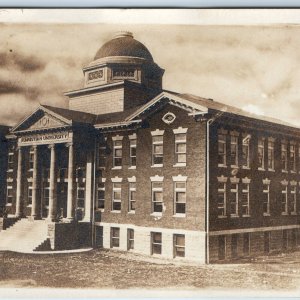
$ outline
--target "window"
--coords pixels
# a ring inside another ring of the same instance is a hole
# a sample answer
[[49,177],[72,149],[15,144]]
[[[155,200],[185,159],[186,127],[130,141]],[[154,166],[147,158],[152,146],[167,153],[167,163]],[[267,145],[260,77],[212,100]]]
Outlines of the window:
[[163,203],[163,182],[152,182],[152,212],[155,213],[162,213]]
[[266,182],[268,183],[263,183],[263,214],[267,216],[270,215],[270,182]]
[[290,146],[290,155],[289,159],[290,167],[289,166],[290,171],[295,172],[296,172],[296,159],[295,150],[295,146],[296,145],[292,144]]
[[77,208],[84,208],[85,200],[85,183],[77,183]]
[[264,140],[265,142],[264,138],[259,138],[258,141],[258,168],[260,169],[264,169],[265,165],[264,164]]
[[224,134],[219,134],[218,137],[218,165],[225,166],[226,164],[226,135]]
[[83,180],[86,176],[85,168],[83,167],[78,167],[76,170],[76,178],[80,180]]
[[99,182],[97,185],[97,192],[96,205],[96,209],[101,210],[103,210],[105,207],[105,182]]
[[274,141],[269,139],[268,142],[268,169],[270,170],[274,170]]
[[226,240],[225,235],[222,235],[218,236],[218,259],[220,260],[224,260],[226,256]]
[[130,167],[136,167],[136,144],[137,140],[135,139],[130,139]]
[[288,246],[288,230],[282,230],[282,250],[285,250],[283,251],[287,250]]
[[231,183],[230,196],[230,212],[231,216],[238,216],[238,184],[236,183]]
[[231,237],[231,256],[232,258],[236,258],[237,257],[237,253],[238,239],[238,235],[236,234],[232,234]]
[[244,137],[242,143],[242,166],[245,168],[249,168],[250,166],[250,146],[249,148],[250,140],[250,135],[248,135]]
[[162,165],[163,163],[163,135],[152,136],[152,165]]
[[244,216],[248,216],[250,215],[249,204],[249,185],[251,185],[247,182],[243,182],[242,185],[242,215]]
[[288,163],[287,156],[287,145],[286,143],[282,143],[281,146],[281,159],[282,171],[287,171],[287,166],[288,168],[287,163],[288,165],[287,161]]
[[33,170],[34,166],[34,154],[33,150],[30,150],[29,157],[29,170]]
[[48,168],[44,168],[43,171],[43,180],[46,181],[50,178],[50,169]]
[[7,186],[7,191],[6,204],[10,204],[8,205],[12,204],[13,200],[13,187],[10,185]]
[[120,229],[115,227],[112,227],[111,230],[111,248],[119,247],[120,241]]
[[151,234],[152,254],[161,254],[162,252],[162,234],[158,232],[152,232]]
[[271,233],[269,231],[265,231],[267,232],[264,232],[264,250],[265,254],[268,254],[270,251],[270,241]]
[[182,133],[178,134],[175,134],[175,163],[185,165],[186,163],[186,133]]
[[181,234],[174,234],[173,239],[174,237],[174,257],[185,257],[185,235]]
[[113,142],[113,167],[116,168],[121,168],[122,166],[122,140],[116,140],[114,141]]
[[96,247],[103,247],[103,226],[95,226],[95,243]]
[[243,236],[243,252],[244,256],[249,256],[250,254],[250,233],[244,233]]
[[296,206],[297,200],[296,187],[294,184],[292,187],[291,185],[291,189],[290,191],[291,195],[290,202],[291,212],[292,214],[296,214]]
[[8,170],[13,170],[14,166],[14,152],[9,152],[8,155]]
[[226,182],[218,182],[218,217],[222,217],[226,216]]
[[136,199],[136,183],[134,182],[129,182],[129,212],[133,212],[135,211]]
[[112,206],[112,210],[115,211],[121,211],[121,183],[113,183],[113,189]]
[[238,137],[236,136],[231,136],[230,154],[231,161],[231,165],[236,166],[238,165]]
[[132,229],[128,229],[127,232],[128,241],[127,242],[127,249],[130,250],[134,249],[134,230]]
[[30,205],[32,204],[32,182],[28,182],[28,196],[27,200],[29,206]]
[[43,187],[43,204],[46,208],[47,207],[49,206],[50,190],[50,184],[48,182],[44,182]]
[[186,182],[175,182],[174,185],[174,197],[175,209],[174,207],[175,214],[185,214],[186,212]]
[[282,214],[287,214],[288,212],[288,204],[287,185],[283,185],[282,187],[282,191],[281,210]]
[[106,160],[106,147],[105,145],[101,145],[99,146],[98,155],[98,167],[101,168],[105,168]]

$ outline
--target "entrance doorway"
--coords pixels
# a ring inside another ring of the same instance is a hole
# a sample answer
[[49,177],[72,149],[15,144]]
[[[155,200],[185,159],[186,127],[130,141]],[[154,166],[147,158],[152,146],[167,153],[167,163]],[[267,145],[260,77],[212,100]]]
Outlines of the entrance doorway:
[[57,183],[57,216],[60,217],[66,218],[67,214],[67,192],[68,184],[64,182],[60,183]]

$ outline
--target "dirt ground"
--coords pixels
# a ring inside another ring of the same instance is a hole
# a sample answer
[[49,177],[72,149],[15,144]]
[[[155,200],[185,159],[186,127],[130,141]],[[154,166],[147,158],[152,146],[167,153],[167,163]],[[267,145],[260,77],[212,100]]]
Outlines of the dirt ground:
[[88,252],[68,254],[46,254],[42,255],[7,253],[0,259],[0,288],[9,286],[18,287],[76,288],[119,289],[205,289],[239,289],[274,290],[283,291],[300,289],[300,252],[289,253],[285,255],[262,257],[249,261],[244,261],[232,264],[199,265],[177,261],[168,261],[156,258],[149,258],[129,253],[104,250],[92,250]]

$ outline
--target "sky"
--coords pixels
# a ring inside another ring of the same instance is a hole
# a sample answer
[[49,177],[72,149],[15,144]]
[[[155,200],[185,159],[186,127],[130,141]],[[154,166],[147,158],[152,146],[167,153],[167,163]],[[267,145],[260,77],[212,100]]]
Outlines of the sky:
[[274,117],[300,126],[300,50],[300,11],[272,11],[260,13],[250,10],[245,14],[235,10],[217,10],[213,11],[185,10],[166,11],[154,10],[140,12],[121,10],[66,11],[8,10],[0,10],[0,124],[14,125],[36,109],[39,103],[67,108],[68,100],[62,93],[83,87],[83,77],[82,68],[92,60],[98,49],[118,31],[123,30],[131,31],[136,39],[143,43],[148,48],[157,64],[165,70],[163,81],[164,89],[206,97],[256,113]]

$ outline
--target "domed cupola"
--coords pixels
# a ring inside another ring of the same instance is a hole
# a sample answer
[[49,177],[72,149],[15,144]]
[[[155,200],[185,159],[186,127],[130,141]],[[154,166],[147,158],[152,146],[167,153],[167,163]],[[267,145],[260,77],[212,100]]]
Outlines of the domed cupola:
[[73,110],[83,111],[91,113],[100,114],[123,111],[143,104],[150,100],[162,91],[162,77],[165,71],[155,63],[149,50],[140,42],[134,39],[132,33],[128,32],[120,32],[107,42],[97,51],[93,61],[83,68],[84,78],[84,87],[81,89],[65,93],[69,98],[69,108]]
[[150,51],[140,42],[134,39],[132,33],[128,32],[120,32],[115,35],[113,39],[105,43],[97,52],[93,61],[83,69],[85,76],[85,87],[108,84],[118,82],[124,80],[128,80],[143,85],[146,89],[162,90],[162,76],[164,72],[154,61]]
[[116,34],[114,38],[103,45],[97,52],[95,56],[94,60],[102,59],[108,57],[114,57],[118,56],[129,57],[135,57],[144,59],[153,62],[153,58],[151,54],[147,48],[141,43],[133,38],[133,34],[129,32],[121,32]]

